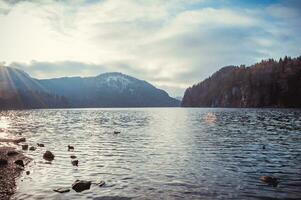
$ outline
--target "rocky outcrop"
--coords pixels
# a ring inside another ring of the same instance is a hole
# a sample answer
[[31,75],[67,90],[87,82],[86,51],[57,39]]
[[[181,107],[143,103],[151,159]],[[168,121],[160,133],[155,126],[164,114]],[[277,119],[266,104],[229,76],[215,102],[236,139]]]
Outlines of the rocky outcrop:
[[289,57],[276,61],[272,59],[266,60],[249,67],[241,66],[229,66],[221,69],[205,80],[191,87],[186,90],[181,105],[184,107],[301,107],[301,56],[293,59]]

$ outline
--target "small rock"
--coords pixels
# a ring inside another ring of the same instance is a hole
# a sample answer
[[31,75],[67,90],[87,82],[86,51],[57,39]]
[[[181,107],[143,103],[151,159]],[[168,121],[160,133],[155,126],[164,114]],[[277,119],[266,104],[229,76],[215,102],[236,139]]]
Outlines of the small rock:
[[55,192],[62,193],[70,192],[70,189],[68,188],[60,188],[52,190]]
[[36,149],[36,147],[32,146],[28,149],[31,151],[35,151]]
[[28,144],[24,144],[23,146],[22,144],[22,150],[28,150]]
[[14,163],[22,167],[24,167],[25,166],[23,160],[16,160]]
[[72,160],[71,162],[73,166],[78,166],[79,161],[77,160]]
[[30,171],[26,171],[26,175],[30,175]]
[[82,192],[82,191],[90,189],[91,183],[91,181],[84,181],[76,180],[72,185],[72,189],[76,191],[77,192]]
[[55,157],[53,153],[49,151],[46,151],[43,156],[44,159],[48,161],[52,161],[54,158]]
[[261,181],[273,186],[274,187],[276,187],[277,186],[279,182],[277,178],[269,176],[262,176],[260,179]]
[[45,147],[45,145],[41,143],[37,143],[37,146],[40,147]]
[[74,147],[70,145],[68,145],[68,151],[74,150]]
[[5,159],[0,159],[0,166],[3,166],[8,164],[8,161]]
[[120,134],[122,132],[118,131],[114,131],[114,134]]
[[8,151],[7,154],[7,156],[14,156],[20,154],[16,151]]
[[71,159],[75,159],[78,158],[74,155],[71,155],[70,157]]
[[23,137],[23,138],[16,139],[14,142],[17,143],[25,142],[26,140],[27,139]]
[[105,182],[103,181],[101,181],[95,184],[98,185],[100,187],[104,186],[105,184]]

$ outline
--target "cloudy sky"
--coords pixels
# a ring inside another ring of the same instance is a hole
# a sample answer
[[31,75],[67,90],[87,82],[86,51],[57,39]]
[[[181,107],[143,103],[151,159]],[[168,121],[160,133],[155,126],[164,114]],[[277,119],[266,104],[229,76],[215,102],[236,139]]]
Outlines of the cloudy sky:
[[301,1],[295,0],[254,0],[250,1],[226,0],[98,0],[48,0],[42,1],[0,0],[0,62],[23,69],[33,77],[42,78],[48,78],[64,76],[93,76],[104,72],[117,71],[148,81],[158,87],[164,89],[172,96],[182,96],[185,88],[204,79],[223,66],[230,65],[251,64],[267,58],[278,58],[287,55],[294,57],[301,55]]

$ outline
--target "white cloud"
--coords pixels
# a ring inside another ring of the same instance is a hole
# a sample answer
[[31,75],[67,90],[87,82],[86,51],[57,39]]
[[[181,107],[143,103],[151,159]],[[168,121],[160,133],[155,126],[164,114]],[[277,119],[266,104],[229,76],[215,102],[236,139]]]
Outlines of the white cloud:
[[[181,95],[184,88],[205,78],[222,66],[233,64],[250,64],[263,58],[270,57],[278,57],[287,54],[294,56],[300,54],[300,50],[296,45],[301,39],[298,18],[301,14],[297,9],[279,4],[267,6],[264,10],[244,8],[204,6],[207,1],[186,1],[182,0],[172,1],[111,0],[86,4],[84,0],[70,1],[65,2],[48,0],[44,1],[20,1],[16,3],[8,3],[0,0],[0,61],[13,62],[19,62],[18,66],[28,71],[32,76],[47,77],[78,75],[92,75],[106,71],[120,71],[148,81],[170,92],[174,95]],[[34,59],[38,62],[30,62]]]

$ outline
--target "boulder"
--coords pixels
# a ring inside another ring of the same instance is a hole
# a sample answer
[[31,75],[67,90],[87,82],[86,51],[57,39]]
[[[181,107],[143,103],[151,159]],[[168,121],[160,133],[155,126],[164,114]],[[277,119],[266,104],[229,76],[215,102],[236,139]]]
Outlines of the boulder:
[[31,151],[35,151],[36,149],[36,147],[32,146],[28,149]]
[[91,183],[91,181],[86,181],[76,180],[72,185],[72,189],[76,191],[77,192],[82,192],[82,191],[90,189]]
[[23,160],[17,160],[14,162],[17,166],[18,165],[22,167],[24,167],[25,166]]
[[40,147],[45,147],[45,145],[41,143],[37,143],[37,146]]
[[14,156],[20,154],[16,151],[12,150],[13,151],[8,151],[7,154],[7,156]]
[[19,143],[27,141],[25,140],[27,139],[23,137],[15,140],[14,141],[15,143]]
[[78,166],[79,161],[77,160],[72,160],[71,162],[73,166]]
[[26,171],[26,175],[30,175],[30,171]]
[[54,158],[55,157],[53,153],[49,151],[46,151],[43,156],[44,159],[48,161],[52,161]]
[[28,150],[28,144],[24,144],[23,146],[22,144],[22,150]]
[[74,150],[74,147],[70,145],[68,145],[68,151]]

